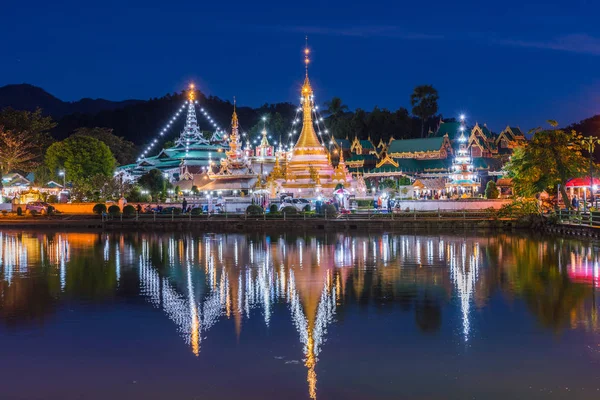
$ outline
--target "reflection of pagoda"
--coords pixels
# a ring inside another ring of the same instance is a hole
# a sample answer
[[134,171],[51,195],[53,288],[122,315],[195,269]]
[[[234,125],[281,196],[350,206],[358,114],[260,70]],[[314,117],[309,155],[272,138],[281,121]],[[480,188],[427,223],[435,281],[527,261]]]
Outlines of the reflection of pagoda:
[[308,49],[305,50],[306,75],[301,91],[301,97],[303,117],[303,125],[302,130],[287,162],[285,182],[282,184],[283,190],[296,194],[313,196],[320,191],[330,195],[338,183],[347,184],[352,183],[352,177],[343,164],[337,174],[332,165],[329,152],[320,142],[314,129],[312,115],[314,108],[314,98],[308,75]]

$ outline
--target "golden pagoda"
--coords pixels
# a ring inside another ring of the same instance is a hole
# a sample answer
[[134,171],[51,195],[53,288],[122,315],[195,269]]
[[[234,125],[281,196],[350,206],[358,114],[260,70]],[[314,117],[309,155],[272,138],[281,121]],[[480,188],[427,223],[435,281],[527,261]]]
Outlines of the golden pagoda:
[[282,190],[304,197],[316,196],[319,192],[330,196],[338,183],[351,184],[352,178],[346,167],[342,165],[342,171],[335,174],[335,170],[332,164],[329,152],[319,139],[315,131],[313,123],[314,98],[308,75],[309,51],[308,46],[305,50],[305,79],[301,91],[301,97],[303,117],[303,126],[299,137],[289,157],[286,167],[286,180],[282,185]]

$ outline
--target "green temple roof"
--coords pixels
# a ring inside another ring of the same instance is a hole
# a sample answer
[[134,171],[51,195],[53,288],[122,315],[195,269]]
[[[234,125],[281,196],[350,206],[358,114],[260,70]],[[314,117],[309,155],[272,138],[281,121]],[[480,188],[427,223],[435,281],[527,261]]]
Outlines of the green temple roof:
[[360,140],[360,143],[363,149],[374,149],[375,147],[371,142],[370,140]]
[[[450,140],[454,140],[458,138],[461,134],[460,130],[461,122],[441,122],[438,129],[431,137],[442,137],[447,134]],[[465,129],[465,136],[467,137],[469,136],[469,132]]]
[[346,162],[363,161],[375,161],[377,160],[377,156],[373,154],[361,155],[363,154],[353,154],[350,158],[346,159]]
[[438,151],[442,146],[444,141],[444,137],[430,137],[432,138],[409,139],[393,140],[390,145],[388,149],[388,154],[410,152],[415,152]]

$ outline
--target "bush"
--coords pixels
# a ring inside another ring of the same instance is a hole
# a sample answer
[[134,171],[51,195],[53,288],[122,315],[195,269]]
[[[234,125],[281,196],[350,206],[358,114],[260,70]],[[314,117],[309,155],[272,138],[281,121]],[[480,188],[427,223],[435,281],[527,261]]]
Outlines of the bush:
[[275,214],[278,213],[278,206],[276,204],[272,204],[269,209],[269,213],[271,214]]
[[54,195],[50,195],[49,197],[48,195],[47,202],[50,203],[58,203],[58,196]]
[[106,205],[102,203],[98,203],[93,207],[93,211],[94,213],[99,215],[106,212],[107,210]]
[[7,210],[2,210],[2,215],[5,216],[9,213],[8,212]]
[[499,196],[499,191],[495,182],[493,181],[488,181],[488,182],[485,189],[485,197],[488,199],[497,199]]
[[373,206],[373,200],[369,200],[359,199],[360,200],[356,200],[357,206],[357,207],[361,208],[365,207],[369,207],[369,208]]
[[136,214],[136,208],[132,205],[128,205],[125,205],[123,209],[123,214],[126,216],[132,216]]
[[251,215],[261,215],[265,212],[264,211],[262,207],[255,204],[251,204],[253,205],[248,206],[246,210],[246,214]]
[[202,213],[202,208],[198,207],[191,209],[191,215],[195,216],[203,214]]
[[323,206],[322,211],[324,215],[325,213],[328,217],[333,216],[337,216],[338,211],[337,210],[335,206],[331,204],[327,204]]
[[294,215],[298,213],[297,209],[295,207],[291,206],[287,206],[281,209],[281,213],[283,213],[287,215]]
[[309,205],[305,205],[303,208],[303,212],[310,212],[311,210],[311,206]]
[[111,205],[108,209],[108,213],[113,216],[117,216],[121,214],[121,210],[118,205]]
[[178,207],[174,207],[173,210],[173,214],[176,215],[180,215],[182,213],[182,209]]
[[17,214],[18,216],[22,216],[23,215],[23,211],[21,207],[18,207],[17,210]]
[[506,217],[514,217],[518,218],[526,215],[535,214],[540,214],[540,211],[538,201],[535,199],[520,198],[512,201],[512,202],[501,207],[497,214],[499,218]]
[[48,205],[47,211],[47,215],[52,215],[56,213],[56,211],[55,207],[54,207],[50,205],[49,207]]

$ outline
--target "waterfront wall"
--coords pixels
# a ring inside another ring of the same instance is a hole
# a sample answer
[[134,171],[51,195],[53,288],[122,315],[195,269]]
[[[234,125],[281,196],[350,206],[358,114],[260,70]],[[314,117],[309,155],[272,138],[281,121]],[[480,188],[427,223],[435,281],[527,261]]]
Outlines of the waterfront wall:
[[500,209],[503,205],[511,203],[512,200],[506,199],[485,200],[485,199],[466,199],[462,200],[402,200],[396,203],[403,210],[407,208],[411,210],[422,211],[435,211],[440,210],[445,211],[482,210],[490,208],[495,209]]
[[[93,214],[93,208],[96,203],[53,203],[52,206],[58,211],[64,214]],[[9,211],[12,207],[12,212],[16,212],[17,208],[20,207],[24,212],[25,210],[26,204],[9,204]],[[107,207],[113,204],[114,203],[108,204],[107,203]]]

